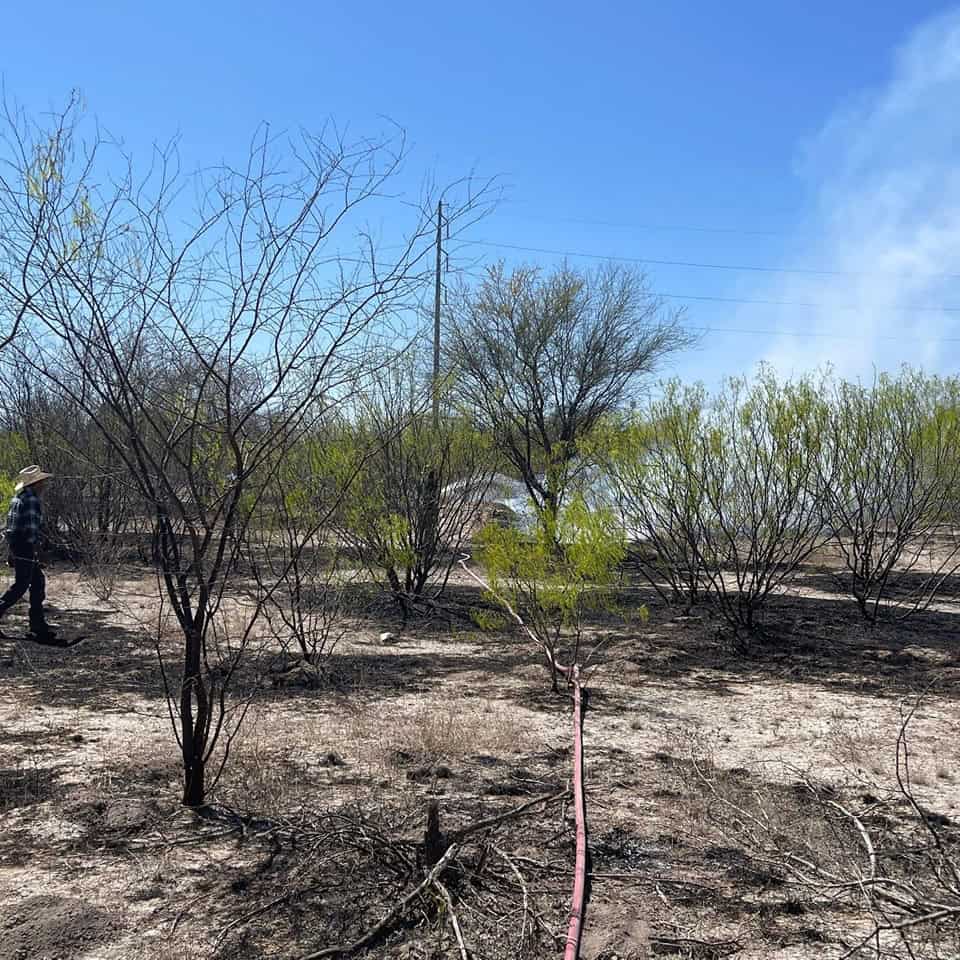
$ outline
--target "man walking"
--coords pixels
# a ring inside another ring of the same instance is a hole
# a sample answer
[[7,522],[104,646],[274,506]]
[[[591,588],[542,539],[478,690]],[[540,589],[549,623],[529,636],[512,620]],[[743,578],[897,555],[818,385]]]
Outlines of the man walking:
[[42,518],[41,496],[47,480],[53,476],[40,470],[39,466],[33,465],[20,471],[8,512],[6,535],[9,551],[9,565],[14,568],[15,581],[0,599],[0,617],[29,591],[29,613],[30,633],[28,638],[42,644],[59,645],[52,628],[46,621],[43,605],[45,598],[45,579],[38,556]]

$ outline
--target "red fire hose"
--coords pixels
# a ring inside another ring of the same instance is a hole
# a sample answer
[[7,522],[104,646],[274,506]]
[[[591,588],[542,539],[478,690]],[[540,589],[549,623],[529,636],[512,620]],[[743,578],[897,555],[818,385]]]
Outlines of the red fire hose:
[[574,879],[564,960],[578,960],[586,905],[587,841],[583,768],[582,717],[582,689],[578,664],[564,666],[555,660],[550,650],[544,647],[518,614],[506,600],[495,593],[483,580],[467,567],[469,556],[461,557],[460,565],[471,578],[499,600],[532,640],[543,650],[550,667],[566,677],[573,690],[573,770],[572,781],[575,810],[576,838]]
[[582,721],[582,693],[578,666],[574,665],[567,674],[573,688],[574,748],[573,782],[576,828],[576,851],[574,881],[565,954],[565,960],[578,960],[586,900],[586,876],[587,844],[583,766]]

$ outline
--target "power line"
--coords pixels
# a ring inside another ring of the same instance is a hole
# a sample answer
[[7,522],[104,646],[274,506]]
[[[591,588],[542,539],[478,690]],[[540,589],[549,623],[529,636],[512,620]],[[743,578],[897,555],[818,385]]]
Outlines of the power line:
[[691,329],[709,334],[724,333],[763,336],[786,336],[806,338],[811,337],[827,339],[854,340],[860,341],[867,340],[875,340],[929,344],[934,343],[953,343],[960,342],[960,337],[939,337],[922,339],[917,337],[909,337],[886,334],[847,334],[805,330],[803,331],[776,329],[725,327],[720,327],[712,326],[696,326]]
[[[946,337],[922,338],[915,336],[904,336],[881,334],[850,333],[848,334],[809,330],[790,330],[778,328],[750,328],[707,325],[694,325],[690,329],[708,334],[725,334],[763,336],[781,336],[846,340],[861,340],[870,339],[906,343],[953,343],[960,342],[960,337]],[[681,294],[662,294],[658,293],[654,295],[666,298],[687,300],[692,299],[715,300],[726,302],[761,304],[775,303],[781,306],[785,303],[777,301],[759,301],[735,300],[731,298],[697,297]],[[468,270],[465,274],[476,279],[483,279]]]
[[779,274],[795,274],[815,276],[855,277],[898,276],[917,278],[948,279],[960,280],[960,274],[932,273],[882,274],[877,272],[849,271],[823,269],[724,264],[702,262],[608,255],[576,251],[568,251],[528,246],[489,240],[462,240],[463,243],[559,256],[662,266],[669,266],[742,272],[746,271]]
[[[763,328],[721,327],[711,325],[692,328],[707,333],[761,336],[812,337],[825,339],[854,340],[872,339],[891,342],[954,343],[960,342],[960,337],[938,337],[921,339],[915,336],[853,333],[849,334],[809,330],[791,330]],[[656,296],[671,300],[716,302],[725,304],[795,307],[810,309],[864,311],[865,307],[858,305],[828,304],[804,301],[768,300],[650,291]],[[881,308],[901,312],[917,312],[960,313],[960,307],[937,306],[904,307],[896,305],[888,305]],[[508,244],[498,244],[491,241],[462,241],[482,245],[507,247],[535,252],[557,253],[553,251]],[[609,259],[627,259],[631,258],[604,258]]]
[[515,214],[512,210],[508,210],[507,215],[515,219],[531,222],[550,223],[566,223],[591,226],[599,226],[638,230],[669,232],[691,232],[713,234],[729,234],[749,236],[778,237],[794,236],[795,234],[784,231],[757,230],[729,227],[629,223],[588,218],[578,218],[560,217],[556,218],[519,214]]
[[655,291],[650,291],[654,295],[665,299],[702,301],[744,305],[755,305],[826,310],[841,310],[859,312],[865,312],[869,310],[886,311],[901,313],[960,313],[960,307],[948,306],[903,306],[895,304],[877,304],[870,307],[854,304],[840,304],[799,301],[755,299],[702,295],[670,293]]
[[[878,304],[867,306],[859,304],[825,303],[813,301],[779,300],[668,292],[652,290],[651,294],[664,299],[682,301],[709,302],[737,305],[787,307],[816,310],[838,310],[854,312],[864,312],[882,310],[901,314],[924,313],[938,313],[949,314],[960,313],[960,306],[940,305],[920,305]],[[569,257],[578,257],[607,261],[661,265],[678,265],[690,267],[730,270],[755,270],[774,273],[801,273],[843,276],[881,276],[881,274],[859,273],[845,273],[841,271],[808,271],[792,268],[779,268],[702,264],[685,261],[671,261],[603,255],[583,252],[563,251],[488,240],[473,240],[459,239],[458,244],[482,246]],[[913,277],[952,278],[960,279],[960,275],[948,274],[912,274]],[[479,280],[483,278],[474,272],[463,270],[463,274]],[[820,335],[803,333],[798,335]],[[777,331],[756,331],[760,333]],[[948,339],[943,342],[954,342]]]
[[[859,312],[870,310],[885,310],[900,313],[960,313],[960,306],[945,306],[878,304],[868,307],[858,304],[825,303],[812,301],[778,300],[755,298],[746,298],[666,292],[651,289],[652,295],[665,299],[687,301],[713,302],[740,305],[785,307],[795,307],[818,310],[841,310]],[[599,255],[567,252],[486,241],[462,241],[460,242],[566,256],[581,256],[599,259],[640,263],[657,263],[657,261],[620,257],[603,257]]]

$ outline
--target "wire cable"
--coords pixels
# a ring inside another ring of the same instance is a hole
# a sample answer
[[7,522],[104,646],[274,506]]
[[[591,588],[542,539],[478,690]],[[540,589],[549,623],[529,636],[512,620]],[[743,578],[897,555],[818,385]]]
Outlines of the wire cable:
[[778,267],[758,265],[744,265],[612,255],[608,255],[578,251],[568,251],[522,245],[491,240],[461,240],[460,243],[477,245],[558,256],[661,266],[669,266],[737,272],[756,272],[776,274],[792,274],[812,276],[830,276],[842,278],[857,277],[863,278],[900,276],[913,279],[922,278],[960,280],[960,274],[938,273],[888,273],[792,267]]

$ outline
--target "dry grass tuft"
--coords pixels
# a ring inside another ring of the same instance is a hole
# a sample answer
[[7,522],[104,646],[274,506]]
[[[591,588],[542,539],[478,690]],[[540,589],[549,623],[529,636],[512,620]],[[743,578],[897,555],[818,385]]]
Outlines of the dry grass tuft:
[[383,787],[398,780],[399,770],[410,765],[456,766],[471,755],[511,756],[523,751],[527,738],[525,727],[508,709],[481,701],[432,702],[425,704],[399,699],[388,703],[389,714],[340,702],[334,716],[319,714],[271,719],[264,711],[252,709],[231,747],[230,759],[217,798],[246,811],[278,812],[316,803],[319,794],[330,804],[339,800],[374,800]]
[[838,717],[833,711],[830,716],[830,723],[825,735],[826,749],[829,756],[844,769],[853,773],[860,779],[872,782],[887,775],[892,777],[895,755],[890,746],[890,736],[876,725],[870,725],[860,720],[851,720],[844,714]]
[[521,751],[527,734],[524,727],[509,711],[490,704],[460,701],[422,704],[385,719],[366,712],[357,713],[352,719],[347,732],[348,741],[352,741],[359,754],[393,763],[397,757],[406,755],[431,763],[442,761],[454,762],[479,753],[500,756]]

